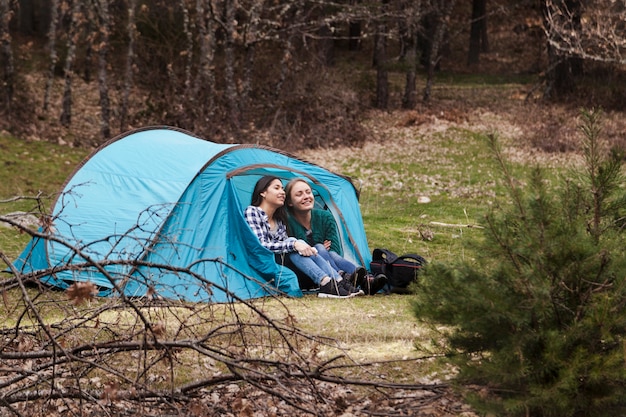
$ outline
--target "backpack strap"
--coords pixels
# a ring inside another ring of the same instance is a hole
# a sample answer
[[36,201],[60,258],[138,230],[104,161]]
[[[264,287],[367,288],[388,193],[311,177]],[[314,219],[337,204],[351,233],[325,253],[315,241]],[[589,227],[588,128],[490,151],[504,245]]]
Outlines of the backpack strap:
[[372,273],[376,274],[381,273],[390,278],[392,271],[392,265],[398,258],[398,256],[390,250],[381,248],[377,248],[373,250],[372,255],[371,269]]
[[383,263],[389,265],[391,264],[398,259],[398,255],[387,249],[377,248],[373,250],[373,259],[383,261]]
[[426,259],[419,255],[414,253],[408,253],[410,254],[406,254],[399,256],[398,255],[394,261],[399,260],[407,259],[415,262],[423,266],[427,263]]

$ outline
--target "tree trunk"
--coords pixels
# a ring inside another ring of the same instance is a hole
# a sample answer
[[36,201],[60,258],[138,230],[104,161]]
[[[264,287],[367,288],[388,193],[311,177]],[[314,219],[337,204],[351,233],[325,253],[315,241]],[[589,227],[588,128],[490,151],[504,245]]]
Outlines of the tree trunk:
[[[548,71],[546,72],[547,86],[545,96],[549,98],[552,94],[559,96],[566,94],[571,93],[575,87],[575,79],[583,73],[583,61],[580,57],[573,56],[566,51],[556,49],[548,39]],[[558,7],[568,11],[568,16],[571,16],[570,21],[566,22],[563,27],[557,28],[548,28],[548,36],[560,36],[560,31],[565,30],[572,31],[573,33],[580,32],[581,24],[582,4],[580,0],[555,0],[553,3]],[[544,17],[547,13],[546,4],[544,1]],[[546,24],[549,25],[550,21],[546,19]]]
[[71,125],[72,113],[72,85],[74,70],[74,63],[76,52],[76,40],[81,20],[82,20],[79,16],[82,2],[78,0],[73,0],[70,22],[70,29],[67,41],[67,54],[64,69],[64,74],[65,82],[62,103],[62,111],[60,117],[61,125],[67,128]]
[[110,103],[108,89],[108,80],[107,63],[109,44],[110,23],[109,6],[109,0],[96,0],[97,14],[99,18],[99,33],[98,56],[98,82],[100,97],[99,103],[101,112],[101,136],[105,139],[111,137],[110,128]]
[[401,19],[400,24],[400,30],[403,49],[402,57],[406,70],[406,80],[404,93],[401,106],[405,109],[413,109],[417,104],[416,74],[417,72],[417,31],[419,19],[419,15],[421,11],[421,1],[415,2],[402,2],[401,7],[408,12],[405,19]]
[[[361,31],[361,22],[359,21],[350,20],[348,23],[349,38],[348,43],[348,49],[351,51],[357,51],[360,45]],[[350,5],[355,5],[359,4],[362,0],[350,0]]]
[[134,83],[133,80],[133,66],[135,58],[136,28],[135,18],[136,0],[130,0],[128,7],[128,17],[127,30],[129,39],[128,44],[128,48],[126,56],[126,62],[124,78],[124,87],[120,112],[120,131],[124,131],[128,129],[129,98],[131,89]]
[[211,0],[196,0],[197,23],[200,42],[199,69],[191,95],[198,105],[199,111],[198,117],[200,121],[206,123],[213,117],[215,110],[215,101],[214,97],[215,87],[214,60],[215,48],[214,23],[211,8]]
[[255,66],[256,54],[256,42],[262,37],[259,31],[259,26],[261,11],[261,3],[254,2],[249,12],[248,18],[249,24],[248,30],[246,34],[246,39],[244,43],[245,47],[245,62],[243,67],[242,86],[240,97],[240,107],[242,123],[246,123],[247,115],[250,105],[250,98],[253,86],[252,82],[253,70]]
[[479,63],[481,52],[488,52],[489,49],[487,33],[487,0],[473,0],[472,5],[472,13],[469,44],[468,57],[468,65],[471,66]]
[[350,21],[349,24],[349,38],[348,49],[351,51],[355,51],[359,50],[361,33],[361,23],[356,21]]
[[293,35],[289,34],[287,38],[284,41],[283,55],[281,59],[280,70],[278,81],[276,85],[275,92],[276,97],[280,97],[283,92],[283,87],[288,75],[290,71],[289,69],[293,62],[293,47],[294,49],[292,38]]
[[235,68],[235,43],[236,29],[235,24],[236,0],[225,0],[225,18],[226,40],[224,49],[225,63],[224,67],[225,87],[225,96],[231,125],[237,129],[240,125],[240,114],[238,104],[238,97],[236,85]]
[[417,59],[417,53],[416,44],[414,41],[412,44],[408,44],[405,57],[406,68],[406,78],[405,89],[402,104],[403,109],[412,109],[416,107],[417,103],[416,73]]
[[[86,65],[84,65],[82,73],[83,80],[87,83],[90,83],[92,80],[92,66],[89,64],[92,62],[94,50],[93,43],[91,42],[87,42],[85,54],[85,59]],[[86,27],[85,32],[88,33],[92,33],[94,29],[95,23],[90,18],[86,23]]]
[[51,0],[51,21],[48,33],[48,47],[50,59],[50,64],[49,64],[43,101],[43,110],[47,112],[49,105],[50,94],[54,80],[55,68],[58,60],[58,56],[56,52],[56,31],[59,19],[59,13],[58,0]]
[[184,72],[185,76],[184,81],[184,86],[185,96],[188,96],[191,86],[193,55],[194,46],[193,35],[189,18],[189,11],[185,0],[180,0],[180,6],[183,13],[183,32],[185,35],[186,44],[185,53],[185,67]]
[[[300,20],[300,10],[295,7],[291,7],[285,11],[281,17],[281,24],[285,24],[286,28],[285,35],[282,40],[283,46],[283,52],[280,64],[280,71],[275,90],[275,97],[280,99],[283,93],[283,88],[289,74],[294,66],[294,41],[298,35],[297,30],[285,22],[295,22]],[[278,106],[280,110],[280,103]]]
[[20,32],[30,36],[45,36],[49,28],[51,17],[51,2],[48,0],[9,0],[18,6],[17,19],[17,26]]
[[318,44],[318,55],[320,63],[325,66],[333,66],[335,62],[335,49],[333,36],[333,32],[331,28],[328,24],[323,24],[318,30],[318,35],[319,39]]
[[440,60],[440,50],[442,46],[445,33],[447,32],[449,17],[454,7],[456,0],[447,0],[442,2],[441,6],[437,9],[436,16],[436,25],[435,34],[432,45],[428,62],[427,75],[427,82],[424,90],[423,101],[427,103],[430,99],[435,70]]
[[389,93],[388,68],[387,57],[387,36],[386,7],[389,0],[383,0],[381,13],[382,19],[377,25],[375,37],[374,56],[374,64],[376,68],[377,74],[376,78],[377,82],[376,92],[375,107],[381,109],[388,109]]
[[2,65],[2,82],[4,86],[0,100],[0,104],[10,113],[11,109],[11,104],[13,99],[15,71],[14,68],[14,61],[12,51],[12,43],[9,28],[9,24],[13,14],[10,9],[10,4],[9,0],[0,0],[0,33],[1,47],[0,54]]
[[426,69],[428,69],[429,61],[431,53],[433,40],[435,36],[436,28],[436,14],[432,9],[429,10],[421,16],[417,32],[417,49],[420,54],[420,64]]

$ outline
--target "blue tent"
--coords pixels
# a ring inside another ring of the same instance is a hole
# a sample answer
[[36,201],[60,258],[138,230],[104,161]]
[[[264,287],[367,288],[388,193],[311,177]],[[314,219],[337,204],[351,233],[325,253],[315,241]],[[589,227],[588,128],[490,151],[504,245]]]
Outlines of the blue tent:
[[267,296],[274,293],[302,296],[294,272],[275,263],[273,254],[261,246],[245,221],[243,211],[249,203],[254,185],[262,175],[276,175],[286,182],[295,177],[305,177],[311,184],[321,205],[333,214],[339,227],[345,257],[367,267],[371,259],[358,201],[358,193],[350,179],[280,151],[259,145],[216,144],[171,127],[150,127],[125,133],[111,140],[92,153],[69,177],[53,206],[50,225],[31,241],[14,264],[23,273],[39,273],[43,282],[63,289],[78,281],[90,281],[98,286],[101,295],[153,296],[190,301],[221,302]]

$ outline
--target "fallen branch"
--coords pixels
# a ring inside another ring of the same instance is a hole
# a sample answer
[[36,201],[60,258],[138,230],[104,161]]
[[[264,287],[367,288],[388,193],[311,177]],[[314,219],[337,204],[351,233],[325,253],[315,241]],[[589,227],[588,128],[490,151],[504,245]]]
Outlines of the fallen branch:
[[431,221],[429,224],[436,226],[444,227],[463,228],[474,228],[483,229],[484,227],[479,225],[467,224],[452,224],[439,222]]

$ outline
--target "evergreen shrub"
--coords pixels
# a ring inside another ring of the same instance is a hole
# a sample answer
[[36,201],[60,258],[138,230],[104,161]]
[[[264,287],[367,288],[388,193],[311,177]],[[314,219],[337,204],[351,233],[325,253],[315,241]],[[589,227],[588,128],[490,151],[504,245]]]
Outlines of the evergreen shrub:
[[626,260],[623,229],[625,204],[621,155],[606,148],[600,139],[601,111],[581,111],[585,163],[564,175],[558,184],[550,186],[539,168],[534,169],[525,185],[513,178],[496,137],[490,135],[489,142],[509,192],[507,201],[496,205],[485,217],[485,237],[474,243],[478,246],[477,259],[456,264],[430,263],[422,275],[413,306],[416,318],[440,331],[439,347],[446,351],[445,360],[456,366],[454,381],[476,409],[489,415],[530,416],[605,416],[626,415]]

